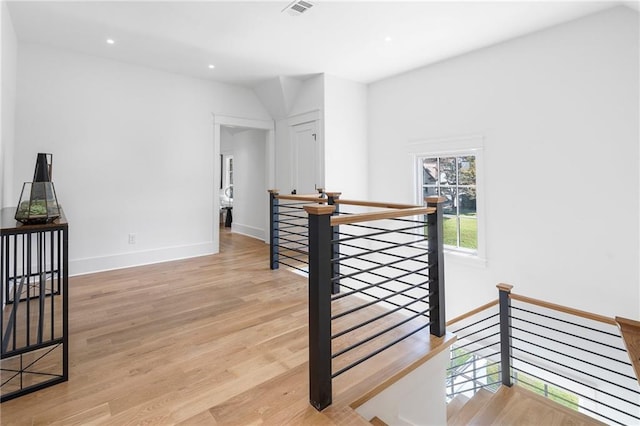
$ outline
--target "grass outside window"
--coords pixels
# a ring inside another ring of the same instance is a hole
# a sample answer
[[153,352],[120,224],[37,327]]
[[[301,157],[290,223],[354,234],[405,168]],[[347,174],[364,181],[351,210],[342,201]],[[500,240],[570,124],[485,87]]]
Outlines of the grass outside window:
[[[460,225],[460,247],[467,249],[476,250],[478,246],[477,241],[477,219],[475,215],[459,215]],[[444,245],[455,247],[457,246],[457,222],[456,217],[444,217],[443,226],[443,241]]]

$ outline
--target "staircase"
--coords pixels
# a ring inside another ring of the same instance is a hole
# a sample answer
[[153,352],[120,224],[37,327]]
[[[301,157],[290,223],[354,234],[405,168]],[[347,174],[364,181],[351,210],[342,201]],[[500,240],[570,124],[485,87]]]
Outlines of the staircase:
[[452,426],[479,425],[483,426],[494,425],[571,425],[578,426],[605,425],[590,417],[576,411],[571,410],[561,405],[518,386],[506,387],[502,385],[495,394],[483,389],[478,392],[470,399],[461,394],[455,397],[447,406],[447,425]]
[[640,322],[620,317],[616,317],[615,319],[621,332],[624,342],[636,375],[640,383]]

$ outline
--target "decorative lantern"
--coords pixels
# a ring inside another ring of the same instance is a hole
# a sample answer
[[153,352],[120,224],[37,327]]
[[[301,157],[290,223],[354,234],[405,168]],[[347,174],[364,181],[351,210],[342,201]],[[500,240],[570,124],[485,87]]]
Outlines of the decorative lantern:
[[15,216],[16,220],[25,224],[49,223],[60,216],[60,208],[58,204],[54,186],[51,181],[52,163],[52,155],[48,154],[38,153],[34,174],[33,182],[25,182],[22,189],[18,206]]

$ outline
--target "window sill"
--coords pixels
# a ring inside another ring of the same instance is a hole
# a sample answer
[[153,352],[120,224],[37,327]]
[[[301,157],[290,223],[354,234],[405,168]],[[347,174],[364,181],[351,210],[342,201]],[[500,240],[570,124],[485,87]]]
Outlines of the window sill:
[[477,268],[483,268],[483,269],[487,267],[487,259],[479,256],[473,253],[468,253],[452,250],[444,249],[445,259],[445,264],[450,263],[457,265],[469,266]]

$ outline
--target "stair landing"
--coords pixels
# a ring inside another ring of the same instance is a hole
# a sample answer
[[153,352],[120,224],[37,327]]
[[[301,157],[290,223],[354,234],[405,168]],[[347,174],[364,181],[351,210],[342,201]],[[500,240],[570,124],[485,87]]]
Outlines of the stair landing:
[[[604,425],[604,423],[578,412],[571,410],[543,397],[518,386],[507,387],[503,386],[493,396],[487,391],[479,392],[472,398],[456,413],[449,418],[448,425],[475,425],[479,426],[500,425],[558,425],[589,426]],[[486,393],[489,393],[488,399]]]

